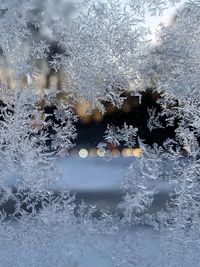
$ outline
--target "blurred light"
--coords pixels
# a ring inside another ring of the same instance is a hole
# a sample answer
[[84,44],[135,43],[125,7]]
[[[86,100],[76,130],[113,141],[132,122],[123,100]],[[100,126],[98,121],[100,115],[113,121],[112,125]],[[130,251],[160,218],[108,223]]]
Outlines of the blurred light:
[[139,148],[137,148],[133,150],[133,155],[136,157],[141,157],[142,155],[142,150]]
[[134,155],[134,150],[131,148],[124,148],[122,151],[122,156],[126,157],[130,157]]
[[106,150],[103,148],[101,148],[97,150],[97,155],[100,157],[104,157],[106,153]]
[[128,157],[127,148],[124,148],[122,151],[122,156],[124,157]]
[[130,148],[128,148],[127,151],[127,156],[130,157],[134,155],[134,149]]
[[76,107],[76,112],[78,115],[81,121],[81,122],[85,124],[90,123],[91,119],[91,107],[90,103],[84,100],[85,99],[80,99],[77,104]]
[[86,149],[83,148],[79,150],[79,156],[82,158],[86,158],[88,156],[88,152],[87,149]]
[[112,148],[112,154],[114,158],[116,158],[120,157],[120,151],[118,149],[114,148],[113,150]]
[[94,110],[93,115],[93,120],[96,122],[101,122],[103,118],[102,114],[97,110]]
[[92,157],[96,157],[97,155],[97,149],[93,148],[89,150],[89,156]]

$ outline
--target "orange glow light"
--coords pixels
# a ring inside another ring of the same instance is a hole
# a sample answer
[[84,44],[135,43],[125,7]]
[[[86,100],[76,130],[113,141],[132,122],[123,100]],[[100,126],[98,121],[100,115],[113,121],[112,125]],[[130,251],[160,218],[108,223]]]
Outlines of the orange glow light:
[[133,150],[133,156],[137,157],[141,157],[142,155],[142,150],[139,148],[137,148]]
[[118,149],[114,148],[113,150],[112,148],[112,154],[114,158],[118,158],[120,155],[120,151]]

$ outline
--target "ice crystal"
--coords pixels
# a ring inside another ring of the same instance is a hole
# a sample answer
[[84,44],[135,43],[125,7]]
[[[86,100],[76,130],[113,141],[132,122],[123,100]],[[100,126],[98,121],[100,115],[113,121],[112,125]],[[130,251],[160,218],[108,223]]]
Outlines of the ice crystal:
[[120,146],[120,142],[124,142],[124,145],[128,147],[134,147],[136,144],[136,138],[138,129],[133,127],[134,126],[130,125],[129,126],[125,123],[123,128],[121,130],[119,127],[109,126],[109,124],[106,131],[104,137],[106,141],[116,146]]

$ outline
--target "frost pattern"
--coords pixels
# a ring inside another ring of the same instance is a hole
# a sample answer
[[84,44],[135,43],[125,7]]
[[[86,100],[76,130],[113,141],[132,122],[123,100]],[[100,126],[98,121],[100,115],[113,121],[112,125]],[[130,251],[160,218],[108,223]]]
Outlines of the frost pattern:
[[116,146],[120,146],[120,142],[123,142],[125,146],[130,147],[135,147],[136,143],[136,138],[138,129],[133,127],[134,126],[130,125],[129,126],[125,123],[123,128],[121,130],[119,127],[109,126],[109,124],[106,131],[104,137],[106,141]]

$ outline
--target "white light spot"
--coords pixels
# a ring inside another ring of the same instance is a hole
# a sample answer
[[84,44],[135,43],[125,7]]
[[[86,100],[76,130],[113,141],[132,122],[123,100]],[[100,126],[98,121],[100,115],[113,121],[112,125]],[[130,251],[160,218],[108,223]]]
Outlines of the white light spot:
[[106,150],[103,148],[99,148],[97,151],[97,155],[100,157],[105,157],[106,153]]
[[83,148],[79,150],[79,156],[82,158],[86,158],[88,156],[88,152],[87,149],[86,149]]

